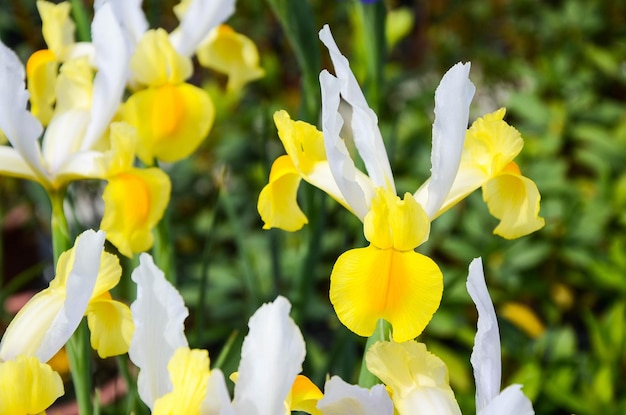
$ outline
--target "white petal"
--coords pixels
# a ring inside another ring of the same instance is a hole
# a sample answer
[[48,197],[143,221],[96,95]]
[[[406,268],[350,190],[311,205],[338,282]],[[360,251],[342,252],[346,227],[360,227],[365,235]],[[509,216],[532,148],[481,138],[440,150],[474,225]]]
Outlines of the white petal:
[[324,397],[318,402],[317,407],[324,415],[343,415],[347,414],[354,415],[392,415],[394,410],[392,401],[387,392],[384,385],[380,384],[375,386],[370,390],[354,385],[350,385],[337,376],[334,376],[326,382],[324,390]]
[[37,180],[37,177],[31,168],[22,157],[14,148],[0,144],[0,175],[4,175],[32,180]]
[[111,3],[115,15],[123,31],[129,55],[131,55],[136,45],[149,27],[148,23],[141,6],[143,0],[95,0],[94,9],[98,10],[103,4],[107,2]]
[[231,400],[226,385],[223,374],[218,368],[210,371],[210,376],[207,385],[206,397],[202,404],[200,411],[200,415],[233,415],[234,413],[231,404]]
[[5,134],[15,150],[22,156],[42,183],[47,183],[47,177],[41,161],[41,152],[38,141],[43,129],[39,121],[27,110],[29,97],[24,80],[25,74],[23,65],[13,51],[0,42],[0,92],[0,128]]
[[435,120],[433,126],[433,131],[431,159],[431,181],[428,187],[428,202],[425,210],[431,219],[436,215],[451,187],[457,172],[461,157],[466,131],[468,126],[469,108],[475,89],[469,78],[470,63],[463,64],[458,63],[451,68],[444,75],[435,93]]
[[227,19],[234,13],[235,7],[235,0],[193,0],[189,6],[178,27],[175,31],[170,34],[170,40],[177,52],[186,57],[191,57],[201,42],[208,36],[209,32]]
[[120,104],[126,83],[128,67],[128,54],[122,30],[113,12],[112,5],[106,1],[100,8],[96,10],[92,25],[92,36],[95,49],[95,58],[98,71],[94,77],[93,98],[91,109],[91,118],[81,147],[82,151],[90,149],[103,134]]
[[476,258],[470,263],[467,284],[467,289],[478,310],[478,316],[477,331],[474,345],[470,360],[473,367],[476,386],[476,408],[479,413],[492,400],[499,394],[501,379],[501,355],[499,330],[495,310],[486,286],[481,258]]
[[262,305],[249,320],[249,326],[250,330],[243,343],[241,360],[238,371],[239,377],[235,387],[233,406],[236,414],[243,415],[253,414],[260,415],[275,415],[284,413],[284,402],[290,391],[297,374],[301,371],[305,353],[305,344],[300,330],[289,316],[291,305],[286,298],[279,296],[274,302]]
[[130,359],[140,370],[138,377],[138,388],[141,399],[152,409],[156,399],[171,391],[172,386],[167,368],[168,363],[177,348],[188,346],[184,331],[184,320],[189,315],[182,298],[176,289],[166,280],[162,271],[157,267],[149,254],[143,253],[140,257],[140,264],[132,273],[132,279],[137,285],[137,298],[130,306],[136,328],[131,341],[129,352]]
[[499,415],[503,414],[508,415],[534,415],[535,413],[531,402],[524,394],[521,390],[522,385],[514,384],[505,389],[489,403],[489,405],[481,411],[476,413],[479,415]]
[[84,110],[69,110],[60,114],[56,114],[52,119],[45,132],[42,141],[42,151],[51,175],[55,176],[57,171],[61,166],[71,155],[80,151],[82,143],[89,120],[89,113]]
[[319,37],[328,50],[335,69],[336,76],[341,82],[341,94],[343,98],[352,108],[353,112],[351,125],[353,132],[355,144],[364,163],[368,173],[374,184],[378,187],[388,187],[396,194],[393,176],[384,144],[380,131],[376,114],[368,105],[346,57],[341,54],[332,36],[329,26],[325,24],[319,33]]
[[104,247],[105,233],[101,231],[86,230],[77,238],[75,250],[75,260],[71,271],[67,278],[65,302],[46,333],[36,354],[40,361],[45,362],[52,358],[70,338],[83,318],[94,289],[99,272],[101,255]]
[[340,99],[340,81],[325,70],[319,76],[322,100],[322,127],[327,158],[334,179],[345,200],[359,218],[363,220],[369,209],[363,190],[356,179],[358,172],[344,142],[339,135],[341,129],[343,125],[343,119],[338,111]]

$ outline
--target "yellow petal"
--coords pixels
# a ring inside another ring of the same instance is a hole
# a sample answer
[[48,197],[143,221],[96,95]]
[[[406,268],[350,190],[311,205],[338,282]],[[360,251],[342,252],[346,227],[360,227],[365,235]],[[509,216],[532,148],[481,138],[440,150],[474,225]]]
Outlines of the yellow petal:
[[377,188],[370,210],[364,220],[364,231],[366,239],[374,246],[381,249],[388,249],[392,248],[398,251],[411,251],[428,238],[430,223],[428,216],[422,207],[413,197],[410,193],[406,193],[403,201],[388,189]]
[[120,355],[128,352],[130,343],[134,329],[134,325],[131,312],[128,306],[120,302],[112,300],[109,294],[107,293],[90,302],[87,311],[88,323],[91,335],[91,344],[101,358],[112,356]]
[[400,415],[419,414],[461,414],[453,392],[449,385],[448,372],[443,361],[428,351],[423,343],[412,341],[404,343],[384,342],[379,342],[370,347],[366,354],[366,364],[369,370],[383,381],[392,392],[391,394],[394,406]]
[[140,40],[130,61],[130,67],[135,80],[141,84],[155,87],[170,83],[176,84],[181,83],[191,76],[193,69],[192,63],[190,59],[178,54],[170,42],[167,32],[160,28],[155,30],[148,30]]
[[264,71],[259,65],[259,55],[256,46],[252,40],[245,36],[234,31],[230,26],[222,24],[211,31],[205,40],[201,43],[196,52],[198,60],[201,65],[227,75],[228,79],[227,89],[231,91],[238,91],[248,82],[255,80],[264,76]]
[[48,47],[61,61],[65,60],[68,47],[74,44],[74,36],[75,26],[70,16],[71,6],[69,2],[63,2],[56,4],[46,1],[37,1],[37,6],[42,22],[42,33]]
[[55,93],[57,74],[57,65],[56,58],[53,52],[49,49],[45,49],[34,52],[29,58],[26,66],[26,70],[28,83],[28,90],[30,94],[31,112],[34,116],[38,118],[42,125],[47,126],[52,116],[54,108],[54,103],[56,98]]
[[540,203],[540,195],[536,185],[533,181],[520,175],[516,165],[512,172],[510,169],[488,181],[483,187],[483,198],[487,204],[491,214],[501,221],[493,232],[507,239],[514,239],[531,233],[542,228],[545,223],[543,218],[539,217]]
[[105,203],[105,210],[100,227],[107,233],[107,239],[113,243],[123,255],[130,257],[135,253],[147,251],[153,244],[152,230],[161,219],[169,202],[171,187],[171,183],[167,174],[157,168],[142,169],[134,168],[110,178],[102,196]]
[[74,109],[83,109],[89,111],[92,105],[94,72],[87,58],[83,57],[66,61],[61,65],[56,87],[56,98],[55,113],[61,113]]
[[158,87],[150,88],[137,92],[130,97],[124,106],[122,112],[122,119],[136,128],[138,134],[137,155],[145,163],[149,165],[153,163],[153,158],[168,162],[175,162],[188,156],[198,147],[208,134],[214,119],[214,106],[207,92],[190,84],[181,84],[177,85],[165,84]]
[[321,415],[322,413],[316,406],[318,401],[323,398],[323,394],[320,390],[310,379],[303,375],[297,375],[292,387],[290,395],[290,404],[289,406],[291,411],[303,411],[312,415]]
[[301,178],[300,174],[296,169],[292,161],[289,156],[285,155],[275,160],[272,166],[269,179],[269,183],[263,188],[259,196],[257,207],[259,213],[264,223],[263,229],[269,229],[274,227],[289,231],[294,231],[298,230],[308,222],[306,217],[298,205],[297,200],[297,193]]
[[352,331],[361,336],[370,336],[374,331],[377,321],[382,318],[390,322],[393,328],[393,339],[400,342],[412,339],[419,335],[426,326],[439,306],[443,290],[443,278],[440,269],[430,258],[412,251],[399,252],[393,249],[378,249],[371,245],[366,248],[354,249],[346,252],[339,257],[332,270],[330,284],[330,299],[341,322]]
[[47,365],[40,362],[34,357],[27,357],[19,356],[15,361],[0,362],[0,414],[5,415],[30,414],[37,414],[44,411],[53,404],[55,400],[64,394],[63,383],[60,376]]
[[529,307],[523,304],[514,302],[509,302],[502,305],[499,315],[508,320],[527,334],[530,338],[539,338],[546,330],[544,325],[534,311]]
[[206,393],[208,380],[210,375],[209,366],[209,359],[207,350],[190,349],[183,347],[176,350],[168,365],[168,369],[172,383],[172,392],[171,392],[156,400],[153,412],[154,415],[167,415],[184,414],[191,415],[200,414],[200,408]]
[[135,152],[137,136],[135,128],[129,124],[124,122],[115,122],[110,125],[110,151],[107,152],[107,175],[111,177],[129,170],[132,168],[135,158]]

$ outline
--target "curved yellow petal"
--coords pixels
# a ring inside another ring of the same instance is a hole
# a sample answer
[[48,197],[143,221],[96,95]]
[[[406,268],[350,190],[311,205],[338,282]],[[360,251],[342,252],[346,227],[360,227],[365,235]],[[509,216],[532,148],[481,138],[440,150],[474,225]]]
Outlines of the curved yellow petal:
[[41,0],[36,3],[42,22],[42,33],[48,47],[61,61],[65,60],[65,56],[68,48],[74,44],[74,35],[75,27],[74,23],[70,17],[71,6],[69,2],[62,2],[58,4]]
[[364,220],[364,233],[367,240],[374,246],[381,249],[394,249],[398,251],[411,251],[428,238],[430,227],[430,221],[422,206],[416,201],[410,193],[406,193],[402,200],[389,190],[381,188],[376,188],[376,195],[372,200],[370,210]]
[[265,72],[259,65],[259,54],[255,44],[252,40],[242,34],[235,32],[230,26],[222,24],[211,31],[205,40],[201,43],[196,51],[197,58],[201,65],[227,75],[228,79],[227,89],[230,91],[238,91],[248,82],[258,79],[264,76]]
[[508,320],[523,331],[530,337],[534,339],[538,338],[546,331],[546,327],[537,315],[531,308],[524,304],[515,302],[507,302],[501,306],[499,314],[502,317]]
[[130,309],[127,305],[117,301],[112,300],[110,294],[106,293],[90,302],[87,311],[88,323],[91,335],[91,344],[101,358],[119,355],[129,352],[128,351],[134,329],[134,325]]
[[199,415],[201,406],[206,394],[208,380],[210,375],[209,364],[209,356],[206,350],[191,349],[184,347],[177,349],[168,364],[168,368],[172,385],[172,391],[156,400],[153,412],[153,415],[173,415],[178,414]]
[[94,71],[86,57],[82,57],[65,61],[59,69],[59,73],[56,86],[56,98],[55,113],[61,113],[74,109],[82,109],[90,111],[93,99],[93,87]]
[[183,82],[193,74],[193,66],[190,58],[178,54],[172,45],[167,32],[163,29],[159,28],[154,30],[148,30],[139,41],[130,62],[130,67],[135,81],[141,84],[154,87],[163,85],[167,83],[171,83],[175,84]]
[[418,336],[429,322],[440,303],[443,290],[443,276],[438,266],[429,258],[413,251],[400,252],[393,249],[379,249],[371,245],[365,248],[350,250],[341,255],[335,264],[330,277],[330,300],[340,321],[351,330],[361,336],[369,336],[374,332],[377,321],[382,318],[390,322],[393,328],[393,339],[400,342],[409,340]]
[[45,49],[34,52],[29,58],[26,65],[27,85],[30,96],[31,112],[44,126],[48,125],[53,114],[55,99],[56,101],[55,91],[57,76],[57,62],[54,54],[50,49]]
[[147,251],[153,244],[152,230],[161,219],[169,202],[171,187],[171,183],[167,174],[157,168],[142,169],[134,168],[128,171],[111,177],[103,193],[105,208],[100,228],[106,232],[108,240],[114,244],[123,255],[130,257],[135,253]]
[[449,385],[448,371],[443,361],[428,351],[423,343],[412,341],[404,343],[384,342],[379,342],[370,347],[366,354],[366,364],[369,370],[383,381],[392,391],[391,395],[395,408],[400,415],[419,414],[461,414],[459,406]]
[[507,239],[514,239],[529,234],[542,228],[546,222],[539,216],[540,204],[540,195],[536,185],[533,181],[519,174],[515,165],[514,171],[508,170],[488,181],[483,187],[483,198],[488,206],[490,213],[501,221],[493,232]]
[[312,415],[321,415],[322,413],[316,406],[318,401],[323,398],[323,394],[320,390],[310,379],[303,375],[297,375],[292,387],[290,394],[290,402],[289,406],[291,411],[303,411]]
[[298,230],[308,222],[308,220],[298,205],[297,200],[297,192],[302,177],[295,167],[290,157],[285,154],[274,161],[270,172],[269,183],[263,188],[259,196],[257,207],[259,213],[264,223],[263,229],[269,229],[274,227],[289,231],[294,231]]
[[158,87],[149,88],[135,93],[127,101],[123,107],[122,114],[122,119],[135,127],[138,133],[137,154],[140,159],[148,165],[152,164],[154,158],[168,162],[175,162],[188,156],[198,147],[208,134],[214,120],[214,106],[207,92],[190,84],[165,84]]
[[40,362],[36,357],[29,357],[19,356],[15,360],[0,362],[0,414],[6,415],[27,414],[37,414],[44,411],[53,404],[55,400],[64,394],[63,382],[59,374],[53,371],[49,365]]

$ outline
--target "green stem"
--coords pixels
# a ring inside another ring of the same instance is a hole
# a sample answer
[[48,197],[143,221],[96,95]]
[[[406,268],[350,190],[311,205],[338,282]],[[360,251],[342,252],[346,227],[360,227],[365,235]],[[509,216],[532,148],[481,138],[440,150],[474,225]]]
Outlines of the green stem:
[[82,0],[71,0],[72,11],[73,19],[75,23],[76,27],[76,32],[78,41],[87,42],[91,41],[90,20],[85,9],[84,4]]
[[380,341],[389,341],[391,338],[391,324],[381,318],[377,323],[375,332],[368,338],[364,352],[360,371],[358,384],[363,387],[370,388],[375,385],[381,383],[380,380],[367,369],[365,357],[367,352],[371,346]]
[[67,219],[64,212],[64,204],[66,189],[64,188],[55,191],[49,191],[52,208],[51,228],[53,248],[54,264],[56,268],[56,263],[60,255],[72,246]]
[[174,257],[173,246],[171,238],[170,213],[170,207],[168,206],[163,217],[156,227],[154,234],[154,244],[152,250],[156,265],[164,272],[166,279],[174,285],[176,285],[177,278]]

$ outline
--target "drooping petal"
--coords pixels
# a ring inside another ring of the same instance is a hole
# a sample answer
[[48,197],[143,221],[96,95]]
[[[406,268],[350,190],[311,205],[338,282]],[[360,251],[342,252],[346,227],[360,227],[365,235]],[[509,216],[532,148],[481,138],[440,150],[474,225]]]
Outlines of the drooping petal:
[[207,136],[214,120],[214,106],[208,94],[203,90],[190,84],[182,84],[176,85],[166,84],[161,86],[142,90],[134,94],[128,99],[123,108],[123,120],[134,126],[138,134],[137,155],[145,163],[149,165],[156,159],[168,162],[175,162],[187,157],[198,147]]
[[130,66],[134,80],[140,84],[153,87],[160,86],[169,83],[175,84],[182,83],[192,75],[193,71],[193,66],[190,58],[177,52],[163,28],[146,31],[137,45],[135,52],[131,58],[130,62]]
[[230,91],[239,91],[246,83],[260,78],[264,76],[265,72],[259,65],[259,54],[256,46],[252,40],[245,35],[235,32],[230,26],[222,24],[212,30],[207,38],[200,44],[196,53],[199,63],[203,66],[216,71],[228,75],[227,89]]
[[120,104],[125,87],[128,74],[128,55],[124,35],[110,3],[104,3],[100,8],[96,9],[92,25],[92,36],[95,49],[95,62],[98,70],[93,82],[93,99],[91,107],[90,120],[82,145],[81,150],[91,149],[104,132],[118,108]]
[[291,411],[302,411],[312,415],[321,415],[322,413],[316,407],[317,403],[324,395],[314,383],[310,379],[303,375],[297,375],[291,389],[289,396],[290,406]]
[[435,93],[435,120],[433,126],[433,134],[431,160],[431,180],[428,186],[428,201],[425,209],[429,217],[434,218],[442,205],[451,188],[459,167],[469,118],[469,107],[475,91],[475,87],[469,79],[470,63],[463,64],[458,63],[450,69],[444,75]]
[[[332,36],[329,26],[325,24],[319,33],[319,38],[328,50],[335,69],[336,77],[340,81],[338,85],[341,89],[341,96],[351,106],[353,111],[351,124],[355,144],[368,172],[369,176],[376,187],[384,187],[396,194],[393,176],[375,112],[369,107],[356,79],[350,68],[349,62],[346,57],[341,54]],[[335,107],[329,107],[329,111],[335,111]],[[322,99],[323,110],[324,112],[324,99]],[[322,93],[325,88],[322,84]]]
[[505,171],[483,184],[483,198],[487,204],[490,213],[500,221],[493,233],[508,239],[514,239],[534,232],[542,228],[546,222],[539,215],[541,197],[535,183],[531,180],[521,175],[512,161],[513,169],[505,168]]
[[32,357],[19,356],[14,360],[0,362],[0,414],[40,414],[53,404],[55,400],[64,394],[63,382],[59,374],[55,372],[47,365]]
[[259,196],[257,207],[259,213],[264,223],[263,229],[269,229],[274,227],[289,231],[295,231],[301,229],[308,220],[298,205],[297,200],[297,192],[301,180],[301,176],[289,156],[285,155],[275,160],[272,166],[268,183],[262,190]]
[[376,385],[369,390],[355,385],[350,385],[337,376],[332,376],[326,383],[324,389],[324,397],[318,403],[317,407],[322,415],[392,415],[394,412],[393,404],[384,385]]
[[105,203],[105,209],[100,227],[107,232],[107,237],[118,249],[122,254],[131,257],[135,253],[144,252],[151,248],[154,240],[152,231],[161,219],[169,202],[171,187],[171,183],[167,174],[158,168],[141,169],[134,168],[109,178],[102,197]]
[[535,413],[531,402],[524,394],[521,390],[522,386],[523,385],[515,384],[506,388],[497,396],[480,412],[477,411],[477,415],[499,415],[503,414],[512,415],[534,415]]
[[204,350],[194,349],[192,350],[186,347],[180,347],[175,351],[168,364],[169,375],[172,385],[172,391],[160,397],[156,400],[152,414],[157,415],[172,415],[176,414],[199,415],[202,403],[205,398],[209,376],[210,376],[208,351]]
[[181,1],[182,8],[175,9],[180,21],[180,25],[170,35],[170,39],[176,50],[183,56],[190,57],[198,47],[203,40],[209,35],[210,31],[226,20],[234,13],[235,7],[235,0],[218,0],[214,1],[196,0]]
[[298,374],[301,370],[305,354],[305,345],[301,332],[289,316],[291,305],[285,298],[279,296],[274,302],[265,304],[259,308],[249,320],[249,326],[250,330],[243,343],[240,362],[238,371],[239,377],[235,387],[233,406],[236,413],[241,414],[275,415],[285,413],[285,401]]
[[368,212],[369,204],[362,189],[356,179],[357,175],[357,169],[349,153],[344,141],[339,136],[344,121],[339,112],[341,82],[325,70],[319,76],[322,98],[322,123],[326,153],[332,174],[338,188],[353,212],[362,220]]
[[478,414],[500,393],[501,371],[501,362],[500,339],[498,325],[494,307],[488,292],[485,280],[481,258],[476,258],[470,263],[467,284],[467,289],[478,310],[478,316],[477,331],[474,345],[470,360],[473,367],[476,386],[476,404]]
[[171,391],[172,387],[169,377],[167,366],[176,349],[188,346],[184,331],[184,320],[189,315],[182,298],[175,288],[166,280],[162,271],[157,268],[149,254],[140,254],[140,265],[132,272],[132,279],[137,285],[137,298],[131,306],[131,310],[135,327],[129,351],[129,356],[132,362],[140,369],[138,377],[138,386],[139,394],[144,403],[153,409],[155,400]]
[[89,304],[87,311],[88,323],[91,336],[91,342],[92,348],[96,350],[101,358],[120,355],[128,352],[130,343],[134,329],[134,325],[131,313],[129,308],[126,304],[112,300],[109,294],[104,294]]
[[41,135],[43,128],[39,121],[27,110],[29,94],[26,90],[24,81],[25,69],[15,54],[0,41],[0,92],[0,128],[15,150],[22,156],[42,185],[47,186],[48,179],[42,164],[42,156],[38,140]]
[[426,346],[422,343],[412,341],[404,343],[386,342],[379,342],[370,347],[366,354],[366,360],[367,368],[390,388],[394,405],[399,415],[423,414],[454,415],[460,415],[461,412],[452,390],[449,385],[448,372],[444,362],[436,356],[426,350]]
[[37,181],[37,176],[21,155],[13,148],[5,145],[0,145],[0,175],[4,175]]
[[330,300],[340,321],[348,328],[360,336],[368,337],[374,332],[377,321],[382,318],[390,322],[393,328],[393,340],[400,342],[406,341],[416,337],[422,332],[439,306],[443,290],[443,276],[438,266],[429,258],[413,251],[400,252],[393,249],[379,249],[371,245],[369,247],[350,250],[340,256],[333,267],[330,279]]

